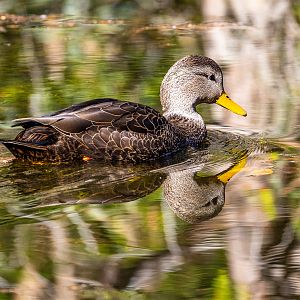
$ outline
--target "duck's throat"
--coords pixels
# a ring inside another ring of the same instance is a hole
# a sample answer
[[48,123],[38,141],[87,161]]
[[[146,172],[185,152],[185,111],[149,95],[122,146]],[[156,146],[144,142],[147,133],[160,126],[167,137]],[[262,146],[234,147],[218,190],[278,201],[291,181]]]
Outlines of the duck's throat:
[[186,116],[182,113],[178,114],[174,113],[168,114],[169,113],[164,114],[164,115],[168,121],[169,122],[178,129],[179,132],[187,138],[187,143],[192,146],[199,146],[206,136],[206,127],[203,120],[201,116],[195,112],[195,114]]

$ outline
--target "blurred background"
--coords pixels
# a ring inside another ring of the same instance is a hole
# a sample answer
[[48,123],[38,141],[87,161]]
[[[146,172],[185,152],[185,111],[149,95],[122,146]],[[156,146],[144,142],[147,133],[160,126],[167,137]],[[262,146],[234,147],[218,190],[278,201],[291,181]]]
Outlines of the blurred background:
[[[93,98],[110,97],[142,103],[160,110],[159,89],[162,78],[172,64],[185,55],[196,54],[209,56],[220,64],[224,73],[225,89],[232,98],[247,110],[248,118],[242,118],[214,105],[203,105],[198,108],[208,127],[259,137],[247,160],[247,165],[226,185],[226,203],[218,216],[206,222],[190,224],[174,214],[164,195],[163,176],[142,181],[141,185],[149,189],[137,195],[118,194],[119,204],[89,204],[92,197],[95,201],[107,191],[121,189],[113,183],[134,183],[137,170],[131,167],[120,169],[111,167],[83,166],[35,166],[13,163],[10,154],[1,146],[0,155],[0,299],[298,299],[300,295],[300,176],[300,27],[300,0],[156,0],[124,1],[68,0],[62,1],[34,0],[28,1],[0,0],[0,138],[13,138],[19,130],[10,127],[12,119],[45,114],[72,104]],[[272,144],[271,150],[264,150],[266,140]],[[148,170],[141,169],[139,175],[149,175]]]
[[[201,110],[207,122],[225,125],[235,125],[254,130],[262,130],[276,136],[297,136],[299,125],[299,33],[300,11],[299,1],[277,0],[243,2],[234,0],[190,1],[33,1],[19,2],[21,1],[0,1],[0,6],[2,30],[0,48],[1,54],[0,74],[2,85],[0,97],[3,104],[0,109],[0,118],[8,120],[25,115],[35,115],[59,108],[69,104],[91,98],[108,96],[126,100],[141,101],[159,108],[159,85],[167,69],[182,56],[190,54],[200,54],[212,57],[222,66],[225,72],[225,87],[232,98],[247,109],[249,118],[242,119],[218,108],[211,107]],[[4,13],[23,15],[18,17]]]

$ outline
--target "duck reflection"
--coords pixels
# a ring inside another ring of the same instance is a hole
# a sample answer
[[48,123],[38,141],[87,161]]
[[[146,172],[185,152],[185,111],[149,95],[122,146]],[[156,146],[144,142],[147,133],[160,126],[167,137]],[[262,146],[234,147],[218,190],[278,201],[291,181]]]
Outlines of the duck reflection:
[[[245,156],[239,158],[238,162],[223,162],[223,167],[220,162],[216,163],[218,169],[214,171],[210,170],[211,166],[211,162],[207,163],[200,163],[196,161],[187,160],[183,162],[175,163],[159,169],[155,168],[149,169],[149,166],[136,169],[131,174],[128,168],[123,169],[118,166],[112,166],[106,169],[100,168],[95,172],[94,166],[90,166],[94,171],[93,176],[87,180],[86,175],[87,167],[75,172],[74,177],[66,186],[60,181],[59,187],[63,186],[62,191],[55,187],[49,192],[39,195],[41,201],[38,206],[39,208],[49,206],[64,204],[110,204],[127,202],[137,200],[150,194],[162,186],[164,199],[175,214],[181,219],[189,223],[195,223],[210,219],[219,214],[225,202],[225,188],[228,181],[245,166],[246,162]],[[106,170],[106,174],[102,173]],[[78,175],[80,179],[78,182]]]
[[113,182],[109,182],[100,188],[96,185],[86,187],[85,190],[92,194],[78,201],[75,203],[88,203],[101,204],[126,202],[139,199],[153,192],[162,185],[164,199],[177,216],[186,222],[193,223],[204,221],[214,217],[221,211],[225,201],[225,186],[230,179],[243,168],[246,163],[246,158],[241,158],[241,161],[224,166],[226,169],[214,175],[209,175],[205,173],[206,164],[194,164],[189,161],[173,165],[157,170],[150,170],[146,175],[138,175],[122,180]]
[[217,179],[217,177],[197,178],[196,173],[192,173],[187,171],[181,171],[179,172],[175,172],[170,174],[164,183],[164,196],[165,200],[177,216],[188,223],[194,223],[212,218],[220,212],[225,202],[225,184]]
[[39,214],[41,208],[47,208],[47,214],[55,213],[49,207],[59,208],[60,205],[69,205],[110,204],[127,202],[140,199],[150,194],[162,186],[164,199],[177,216],[188,223],[194,223],[209,219],[217,215],[221,210],[225,201],[225,187],[230,178],[243,168],[248,154],[244,151],[234,156],[222,157],[222,160],[211,156],[204,151],[199,156],[199,151],[188,155],[178,156],[162,163],[147,164],[135,166],[111,165],[90,163],[75,165],[48,165],[28,166],[18,162],[7,169],[11,184],[16,191],[15,195],[23,195],[18,208],[19,212]]
[[246,165],[246,158],[243,158],[241,161],[232,166],[228,169],[220,173],[213,176],[204,177],[193,169],[189,170],[182,170],[170,172],[164,183],[164,198],[176,215],[183,220],[189,223],[195,223],[210,219],[219,214],[225,202],[225,186],[228,181]]

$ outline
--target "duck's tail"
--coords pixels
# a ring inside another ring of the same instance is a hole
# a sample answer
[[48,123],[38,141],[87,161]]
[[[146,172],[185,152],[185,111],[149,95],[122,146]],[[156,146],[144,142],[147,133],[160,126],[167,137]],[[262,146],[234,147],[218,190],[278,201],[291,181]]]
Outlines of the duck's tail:
[[44,146],[33,144],[26,142],[11,140],[0,140],[0,143],[4,145],[16,158],[31,161],[44,160],[45,155],[45,151],[48,149]]

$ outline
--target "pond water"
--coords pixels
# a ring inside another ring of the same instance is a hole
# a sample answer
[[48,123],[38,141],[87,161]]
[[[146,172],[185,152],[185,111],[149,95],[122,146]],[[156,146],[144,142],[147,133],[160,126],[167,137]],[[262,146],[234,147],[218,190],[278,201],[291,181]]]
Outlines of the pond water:
[[14,161],[12,155],[1,145],[0,152],[0,299],[272,299],[300,298],[300,145],[299,141],[300,111],[300,64],[299,39],[285,22],[263,29],[226,22],[195,25],[186,23],[178,25],[156,24],[149,26],[122,21],[90,21],[79,19],[45,19],[44,15],[39,22],[35,21],[24,26],[13,25],[1,27],[0,40],[0,138],[14,138],[19,129],[10,127],[12,119],[45,114],[84,100],[102,97],[110,97],[142,103],[160,110],[159,87],[164,74],[175,61],[188,54],[199,54],[214,58],[224,70],[225,88],[229,95],[247,110],[249,117],[243,118],[213,105],[202,105],[199,110],[209,128],[208,140],[200,150],[188,150],[164,161],[137,165],[126,165],[91,162],[64,164],[32,164]]

